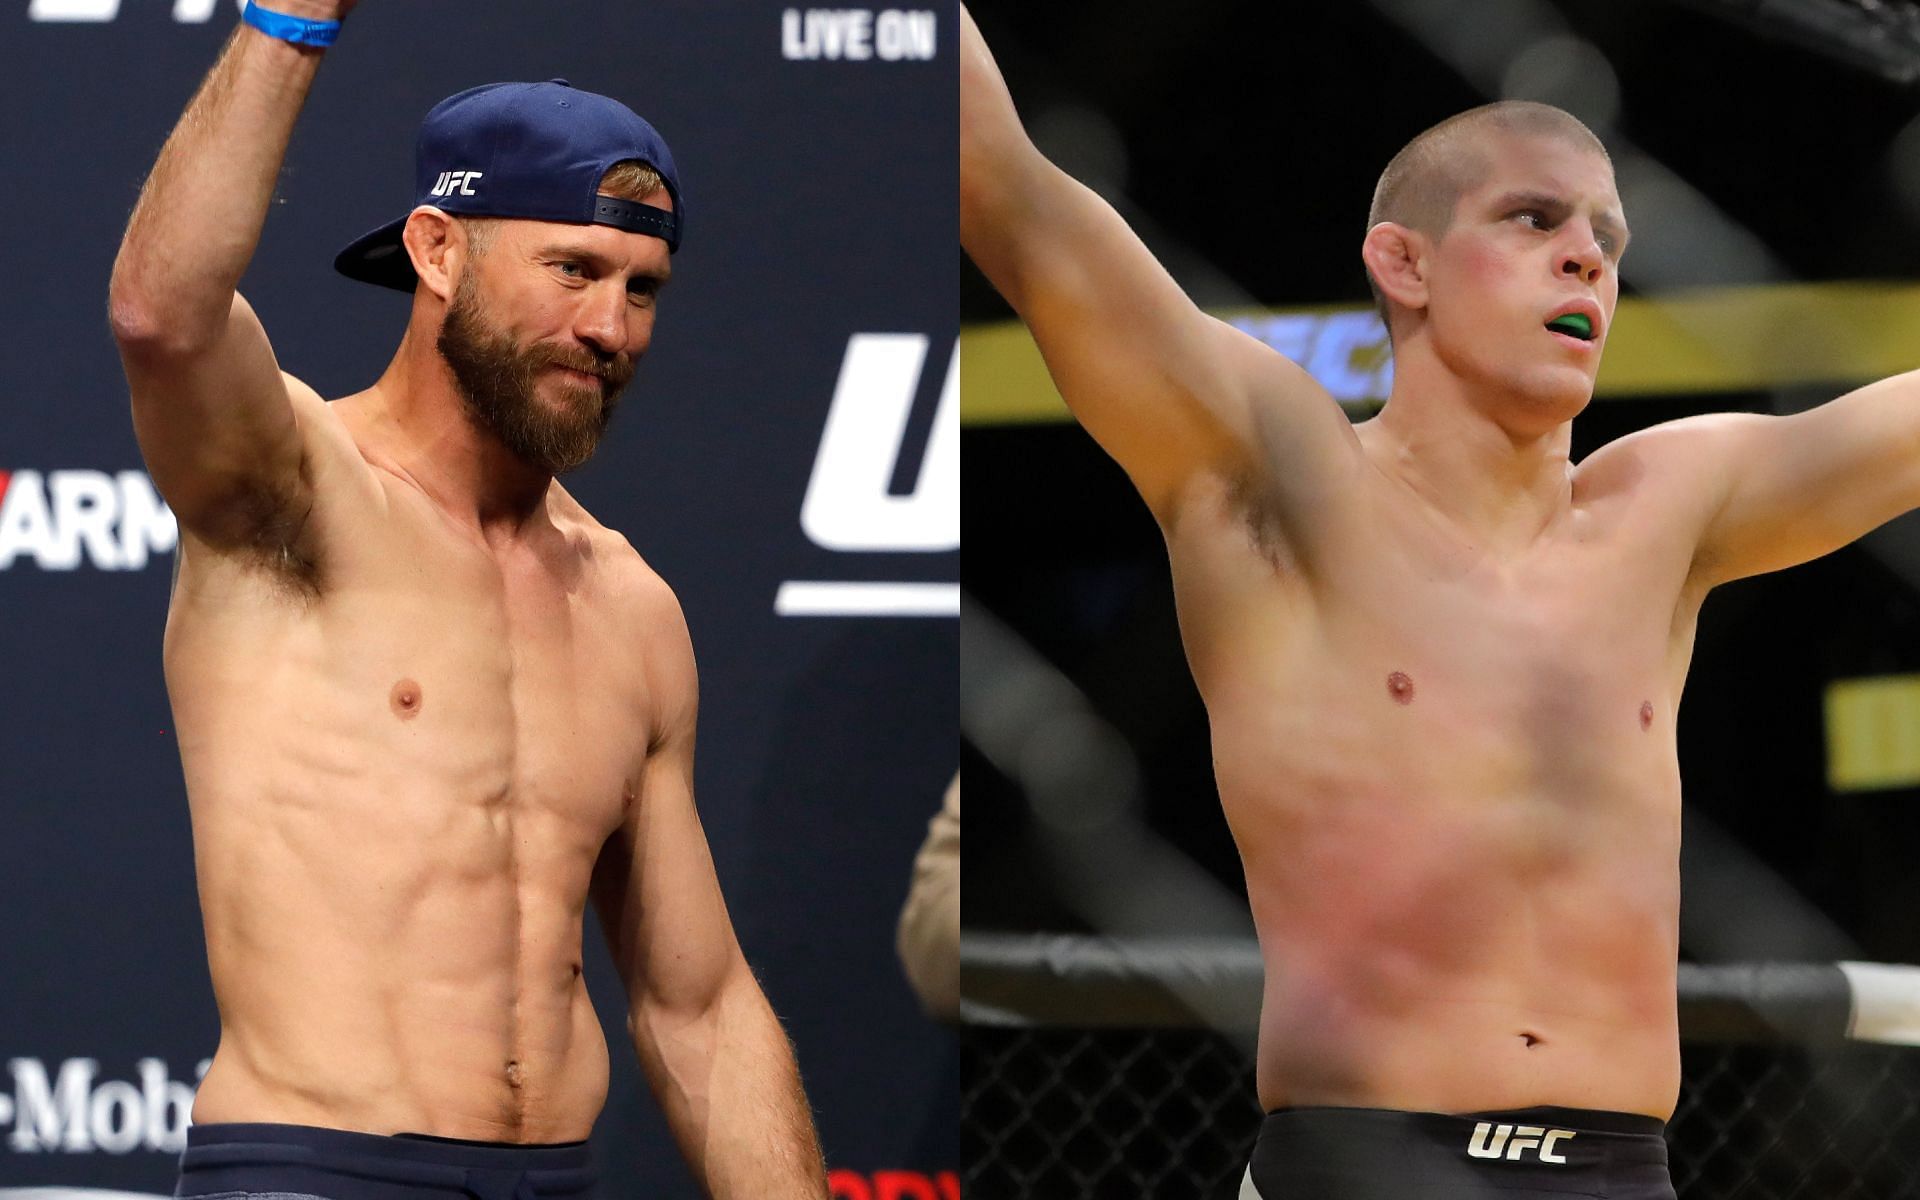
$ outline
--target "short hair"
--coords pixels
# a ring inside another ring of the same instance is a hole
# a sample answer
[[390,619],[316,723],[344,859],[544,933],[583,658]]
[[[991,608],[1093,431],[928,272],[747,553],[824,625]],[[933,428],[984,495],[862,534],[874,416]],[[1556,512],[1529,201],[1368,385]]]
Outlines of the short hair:
[[[1451,227],[1459,197],[1484,181],[1491,165],[1485,148],[1489,133],[1551,138],[1597,153],[1612,163],[1603,143],[1582,121],[1560,108],[1535,101],[1507,100],[1480,106],[1444,120],[1416,136],[1392,158],[1378,180],[1367,220],[1367,230],[1383,222],[1393,222],[1440,239]],[[1369,269],[1368,282],[1383,323],[1388,315],[1386,300]]]
[[601,194],[635,202],[644,200],[665,186],[664,178],[659,171],[650,164],[637,160],[625,160],[615,164],[606,171],[600,182],[598,190]]
[[[656,168],[640,160],[624,160],[614,164],[603,175],[598,187],[598,193],[639,203],[665,187],[664,178]],[[500,217],[457,217],[467,231],[470,251],[476,258],[487,252]]]

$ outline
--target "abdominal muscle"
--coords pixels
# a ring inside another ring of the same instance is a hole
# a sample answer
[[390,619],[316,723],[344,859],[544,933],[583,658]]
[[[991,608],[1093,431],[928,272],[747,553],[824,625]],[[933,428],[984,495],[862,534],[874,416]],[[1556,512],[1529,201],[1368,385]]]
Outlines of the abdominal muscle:
[[[194,1104],[195,1122],[274,1122],[527,1144],[586,1138],[607,1094],[608,1051],[581,975],[583,913],[595,859],[620,815],[631,764],[587,737],[565,746],[538,713],[572,714],[572,705],[515,692],[514,669],[527,676],[532,649],[509,659],[498,631],[450,628],[448,618],[403,611],[376,624],[353,610],[339,618],[212,621],[178,601],[168,633],[168,674],[192,814],[199,886],[222,1039]],[[420,695],[392,682],[405,675]]]
[[[275,1121],[386,1133],[413,1132],[482,1140],[552,1142],[584,1139],[606,1098],[607,1047],[580,973],[581,913],[534,874],[509,862],[541,841],[536,822],[507,820],[483,804],[370,790],[350,798],[331,796],[324,819],[304,798],[208,798],[195,804],[209,957],[221,1020],[221,1044],[195,1103],[195,1121]],[[382,812],[403,803],[419,813],[399,820]]]
[[[1382,746],[1367,770],[1313,776],[1267,762],[1256,787],[1244,787],[1222,756],[1222,793],[1242,854],[1266,969],[1258,1074],[1262,1106],[1333,1105],[1458,1112],[1554,1105],[1669,1116],[1679,1089],[1676,1015],[1678,787],[1650,777],[1638,795],[1579,795],[1497,790],[1473,771],[1397,770],[1393,750]],[[1356,750],[1336,735],[1327,740],[1332,755]],[[1290,765],[1299,768],[1319,756],[1296,752]]]

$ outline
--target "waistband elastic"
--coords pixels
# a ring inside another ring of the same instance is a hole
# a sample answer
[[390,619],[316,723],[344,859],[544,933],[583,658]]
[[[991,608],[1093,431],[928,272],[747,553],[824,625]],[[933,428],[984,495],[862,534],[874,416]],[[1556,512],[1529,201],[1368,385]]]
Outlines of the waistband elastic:
[[1644,1114],[1553,1106],[1544,1106],[1454,1114],[1419,1111],[1330,1106],[1273,1109],[1265,1115],[1270,1118],[1277,1117],[1376,1120],[1402,1128],[1416,1128],[1444,1138],[1482,1123],[1522,1125],[1544,1125],[1631,1138],[1662,1138],[1667,1123],[1660,1118]]
[[1425,1200],[1465,1200],[1501,1194],[1606,1197],[1610,1200],[1673,1200],[1663,1120],[1649,1115],[1549,1106],[1458,1114],[1363,1108],[1315,1107],[1279,1109],[1265,1116],[1252,1157],[1250,1176],[1260,1197],[1314,1196],[1322,1200],[1382,1200],[1418,1196]]
[[[1384,1137],[1414,1137],[1447,1148],[1464,1148],[1479,1134],[1482,1150],[1495,1139],[1505,1140],[1522,1127],[1562,1129],[1610,1143],[1618,1155],[1623,1147],[1631,1158],[1667,1160],[1667,1121],[1635,1112],[1607,1112],[1593,1108],[1569,1108],[1544,1104],[1530,1108],[1504,1108],[1482,1112],[1414,1112],[1392,1108],[1276,1108],[1263,1122],[1263,1130],[1326,1129],[1343,1137],[1365,1137],[1370,1130]],[[1632,1154],[1632,1148],[1640,1148],[1643,1154]]]
[[[181,1162],[181,1195],[207,1194],[239,1181],[236,1172],[258,1179],[281,1178],[291,1183],[325,1177],[353,1180],[383,1196],[392,1187],[491,1198],[536,1195],[561,1197],[590,1195],[595,1181],[588,1143],[526,1144],[470,1141],[426,1135],[385,1135],[318,1127],[261,1123],[190,1125]],[[278,1186],[266,1190],[314,1190],[310,1182],[300,1187]],[[250,1183],[236,1190],[262,1190]]]

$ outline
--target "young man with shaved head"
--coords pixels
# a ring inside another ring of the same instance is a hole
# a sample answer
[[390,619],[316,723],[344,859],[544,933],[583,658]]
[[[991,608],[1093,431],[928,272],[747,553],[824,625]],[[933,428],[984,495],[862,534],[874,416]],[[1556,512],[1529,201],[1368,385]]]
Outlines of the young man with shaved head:
[[1920,376],[1890,379],[1798,416],[1717,415],[1650,428],[1572,463],[1569,422],[1588,404],[1615,308],[1627,229],[1607,154],[1577,120],[1542,105],[1492,105],[1422,134],[1387,170],[1360,250],[1394,340],[1394,388],[1380,415],[1355,426],[1302,368],[1195,308],[1108,206],[1033,149],[972,20],[963,16],[961,227],[964,248],[1027,323],[1069,408],[1134,482],[1165,533],[1187,657],[1210,716],[1218,789],[1239,849],[1267,971],[1257,1072],[1265,1119],[1243,1195],[1263,1200],[1587,1196],[1672,1200],[1661,1130],[1679,1090],[1676,984],[1680,794],[1674,726],[1701,600],[1715,585],[1823,555],[1920,503]]
[[247,15],[161,153],[126,233],[112,279],[111,308],[143,455],[182,527],[164,660],[188,791],[220,1042],[197,1096],[176,1195],[339,1200],[586,1200],[596,1191],[585,1141],[608,1093],[608,1051],[581,972],[584,908],[595,903],[628,997],[626,1028],[675,1136],[705,1194],[735,1200],[826,1200],[826,1177],[792,1052],[737,945],[692,798],[696,673],[685,620],[667,584],[553,479],[591,456],[650,338],[686,212],[674,162],[658,132],[619,102],[555,82],[474,87],[435,106],[418,139],[416,208],[349,246],[335,263],[349,277],[409,293],[409,318],[390,366],[368,389],[329,403],[280,367],[259,319],[235,290],[257,243],[291,132],[322,58],[356,0],[277,0]]

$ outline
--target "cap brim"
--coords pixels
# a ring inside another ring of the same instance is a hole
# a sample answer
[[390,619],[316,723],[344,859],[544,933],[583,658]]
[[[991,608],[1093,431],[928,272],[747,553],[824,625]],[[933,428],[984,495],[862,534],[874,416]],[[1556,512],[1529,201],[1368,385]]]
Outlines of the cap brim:
[[372,231],[351,243],[337,255],[334,264],[336,270],[348,278],[408,293],[414,292],[418,281],[401,238],[408,219],[404,217]]

